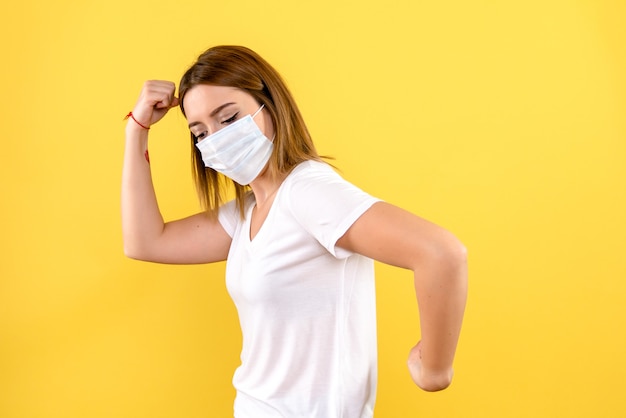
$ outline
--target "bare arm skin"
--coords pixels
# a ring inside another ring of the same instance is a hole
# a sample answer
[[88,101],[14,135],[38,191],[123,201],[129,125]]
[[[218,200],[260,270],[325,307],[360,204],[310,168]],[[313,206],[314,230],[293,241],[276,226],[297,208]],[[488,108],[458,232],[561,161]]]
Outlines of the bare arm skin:
[[464,313],[467,293],[467,272],[466,251],[463,245],[449,232],[431,223],[408,212],[384,202],[378,202],[362,215],[338,242],[337,246],[388,264],[412,270],[414,274],[414,283],[419,310],[422,339],[410,352],[408,362],[409,371],[415,383],[425,391],[436,391],[444,389],[450,385],[453,373],[452,367]]
[[[148,130],[143,128],[130,118],[126,127],[126,142],[123,168],[121,201],[122,211],[122,226],[125,254],[130,258],[161,263],[184,264],[205,263],[225,260],[231,243],[231,239],[217,220],[210,220],[205,214],[201,213],[176,221],[165,223],[159,209],[152,181],[149,163],[145,157],[148,141]],[[175,84],[167,81],[147,81],[144,86],[133,112],[134,117],[143,125],[149,126],[159,121],[169,109],[178,105],[178,100],[174,95]]]

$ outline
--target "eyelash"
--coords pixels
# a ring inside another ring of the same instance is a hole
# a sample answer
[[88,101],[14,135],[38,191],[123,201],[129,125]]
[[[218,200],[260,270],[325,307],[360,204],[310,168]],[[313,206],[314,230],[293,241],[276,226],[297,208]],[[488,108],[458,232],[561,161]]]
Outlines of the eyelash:
[[[219,122],[222,124],[229,124],[235,121],[236,120],[239,113],[240,112],[236,112],[234,115],[229,118],[224,120],[225,121]],[[206,131],[205,131],[196,136],[195,135],[196,140],[201,140],[205,138],[207,133]]]
[[236,112],[233,116],[221,122],[221,124],[227,124],[231,123],[235,121],[239,113],[240,112]]

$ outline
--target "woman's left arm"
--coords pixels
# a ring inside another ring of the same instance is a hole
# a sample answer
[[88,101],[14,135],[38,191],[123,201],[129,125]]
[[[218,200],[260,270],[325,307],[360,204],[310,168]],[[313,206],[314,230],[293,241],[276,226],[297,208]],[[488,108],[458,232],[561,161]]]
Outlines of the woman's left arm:
[[444,389],[450,385],[453,373],[452,365],[460,333],[467,295],[467,263],[466,250],[459,240],[448,231],[404,210],[384,202],[378,202],[364,213],[337,242],[337,246],[384,263],[412,270],[414,274],[414,284],[419,310],[422,339],[410,352],[408,364],[412,378],[419,387],[427,391],[436,391]]

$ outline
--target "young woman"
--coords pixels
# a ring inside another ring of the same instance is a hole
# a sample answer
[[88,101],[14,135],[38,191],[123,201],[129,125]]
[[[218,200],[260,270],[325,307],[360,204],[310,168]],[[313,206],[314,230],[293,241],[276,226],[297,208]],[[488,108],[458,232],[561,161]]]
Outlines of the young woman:
[[[453,360],[460,332],[467,291],[466,249],[451,233],[408,212],[373,197],[341,178],[317,153],[299,110],[281,77],[266,61],[249,49],[236,46],[218,46],[205,51],[181,78],[178,99],[172,81],[146,81],[127,125],[122,191],[122,218],[125,253],[131,258],[162,263],[208,263],[227,260],[226,284],[238,311],[243,337],[242,362],[232,379],[237,392],[234,408],[236,417],[372,417],[377,375],[377,355],[373,260],[412,270],[421,323],[421,340],[409,352],[408,369],[417,386],[427,391],[444,390],[451,382]],[[179,105],[189,124],[197,190],[205,211],[176,221],[165,222],[160,214],[151,178],[147,148],[149,128]],[[237,199],[224,203],[225,178],[232,179]]]

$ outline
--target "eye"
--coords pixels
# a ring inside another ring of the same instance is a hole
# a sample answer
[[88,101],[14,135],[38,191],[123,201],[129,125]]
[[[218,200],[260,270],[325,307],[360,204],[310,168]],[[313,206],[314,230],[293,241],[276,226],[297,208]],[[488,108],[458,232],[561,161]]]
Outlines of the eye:
[[196,135],[194,133],[194,136],[198,142],[204,139],[207,135],[207,131],[204,131]]
[[226,119],[220,123],[223,124],[229,124],[235,121],[236,120],[239,113],[240,112],[236,112],[234,115],[227,119]]

